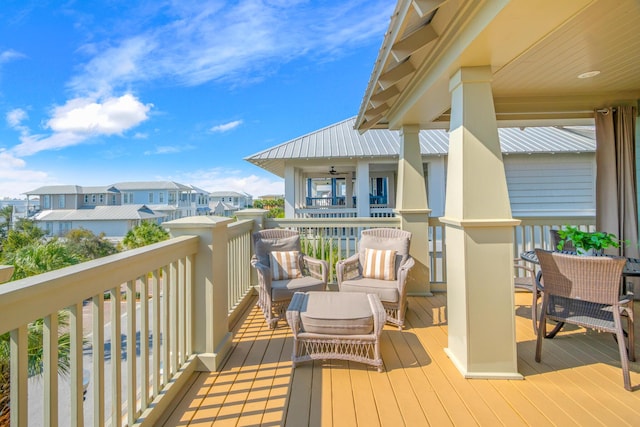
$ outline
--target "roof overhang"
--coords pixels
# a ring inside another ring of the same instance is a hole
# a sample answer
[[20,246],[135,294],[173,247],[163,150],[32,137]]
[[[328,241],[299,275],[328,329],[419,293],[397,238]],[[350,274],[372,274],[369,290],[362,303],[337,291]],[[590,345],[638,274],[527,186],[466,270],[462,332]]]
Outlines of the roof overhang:
[[[449,80],[461,67],[490,66],[493,74],[492,86],[497,120],[509,122],[535,121],[538,125],[591,123],[595,109],[618,105],[636,105],[640,95],[640,32],[636,29],[640,18],[640,3],[635,0],[621,0],[614,2],[603,0],[489,0],[399,0],[376,62],[356,120],[356,128],[362,132],[374,128],[398,129],[406,124],[418,125],[422,128],[446,127],[450,105]],[[597,76],[590,78],[577,78],[588,71],[600,71]]]

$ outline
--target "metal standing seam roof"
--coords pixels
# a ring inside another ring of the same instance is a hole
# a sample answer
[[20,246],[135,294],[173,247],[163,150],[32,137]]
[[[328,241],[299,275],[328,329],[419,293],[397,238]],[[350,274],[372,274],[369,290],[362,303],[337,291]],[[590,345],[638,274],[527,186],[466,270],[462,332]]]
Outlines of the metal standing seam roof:
[[[354,127],[356,117],[348,119],[249,156],[245,160],[277,175],[284,177],[284,160],[304,159],[355,158],[363,157],[392,158],[398,156],[400,147],[400,131],[384,129],[371,129],[361,135]],[[554,127],[527,127],[525,128],[498,128],[502,151],[506,154],[529,153],[595,152],[595,137],[590,135],[589,128],[574,131],[568,128]],[[439,156],[448,154],[449,133],[445,130],[437,129],[421,130],[419,135],[421,154],[425,156]]]
[[39,195],[62,194],[83,194],[83,187],[76,185],[54,185],[50,186],[44,186],[28,192],[22,193],[28,195]]
[[137,190],[176,190],[193,191],[192,187],[171,181],[150,181],[146,182],[142,181],[143,182],[121,182],[113,184],[112,186],[119,190],[130,190],[128,191]]
[[155,213],[145,205],[120,205],[116,206],[97,206],[93,208],[69,209],[60,209],[43,211],[37,214],[35,219],[39,221],[79,221],[134,220],[159,218],[165,216],[164,214]]
[[239,197],[246,198],[251,197],[249,194],[232,191],[215,191],[209,193],[210,198],[211,197]]

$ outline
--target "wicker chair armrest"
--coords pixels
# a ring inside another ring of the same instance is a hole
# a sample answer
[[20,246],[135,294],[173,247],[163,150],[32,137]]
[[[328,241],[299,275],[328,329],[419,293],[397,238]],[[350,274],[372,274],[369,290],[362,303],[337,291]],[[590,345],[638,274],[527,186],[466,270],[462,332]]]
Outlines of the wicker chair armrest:
[[289,325],[295,338],[297,336],[301,329],[300,311],[302,307],[303,303],[305,299],[305,294],[300,292],[296,292],[293,297],[287,309],[286,314],[286,318]]
[[398,289],[401,296],[404,296],[405,292],[405,287],[408,275],[408,274],[411,269],[415,264],[415,260],[410,256],[408,256],[404,263],[398,268],[397,275]]
[[251,260],[251,265],[256,269],[258,277],[259,285],[261,287],[266,291],[268,295],[271,295],[271,271],[270,267],[263,264],[259,262],[257,258],[254,255]]
[[313,258],[307,255],[303,255],[303,260],[305,267],[311,276],[317,279],[321,280],[326,284],[328,281],[328,265],[326,261]]
[[347,258],[339,261],[338,261],[336,265],[336,274],[339,287],[343,281],[351,279],[360,275],[361,273],[360,269],[359,256],[357,253]]

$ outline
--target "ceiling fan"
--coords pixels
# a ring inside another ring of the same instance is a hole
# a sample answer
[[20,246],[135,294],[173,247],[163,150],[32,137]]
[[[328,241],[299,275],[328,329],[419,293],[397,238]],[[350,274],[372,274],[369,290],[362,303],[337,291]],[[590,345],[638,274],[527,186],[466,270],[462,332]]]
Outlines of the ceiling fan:
[[340,172],[336,171],[334,166],[331,166],[331,167],[328,173],[333,176],[338,175],[345,175],[349,173],[345,172]]

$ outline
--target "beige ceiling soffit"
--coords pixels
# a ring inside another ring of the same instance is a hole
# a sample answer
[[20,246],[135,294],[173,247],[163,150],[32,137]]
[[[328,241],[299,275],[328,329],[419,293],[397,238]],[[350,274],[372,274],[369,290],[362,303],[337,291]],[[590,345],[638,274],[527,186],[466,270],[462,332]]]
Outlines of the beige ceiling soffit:
[[415,66],[408,59],[402,63],[394,67],[380,76],[378,82],[380,86],[384,89],[390,86],[408,76],[412,74],[415,70]]
[[418,15],[422,18],[440,7],[445,1],[439,0],[413,0],[412,3],[414,9]]
[[371,119],[373,120],[368,120],[361,125],[358,129],[359,129],[360,133],[364,133],[365,131],[370,129],[374,127],[384,116],[381,114]]
[[394,85],[371,96],[370,102],[376,107],[385,102],[398,95],[400,92],[397,86]]
[[431,24],[427,24],[396,43],[392,46],[391,53],[397,62],[401,62],[407,58],[412,54],[432,41],[436,40],[438,36]]
[[384,114],[389,108],[388,104],[384,103],[379,106],[375,108],[367,110],[364,114],[365,118],[367,121],[371,120],[376,117]]

